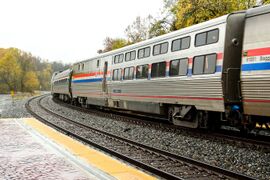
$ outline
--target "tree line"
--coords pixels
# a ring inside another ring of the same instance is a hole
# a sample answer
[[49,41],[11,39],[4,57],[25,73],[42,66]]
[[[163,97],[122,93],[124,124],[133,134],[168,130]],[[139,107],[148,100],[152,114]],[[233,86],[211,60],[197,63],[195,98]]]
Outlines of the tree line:
[[0,93],[8,93],[11,91],[18,92],[16,91],[25,92],[31,92],[31,93],[35,90],[50,90],[50,82],[53,71],[57,71],[66,69],[71,65],[65,65],[61,63],[57,62],[50,62],[43,60],[39,57],[35,57],[30,53],[22,51],[16,48],[7,48],[9,49],[0,48]]
[[262,1],[254,0],[163,0],[163,7],[159,16],[155,18],[150,15],[144,18],[142,17],[136,17],[135,21],[131,24],[125,29],[126,38],[116,38],[106,37],[104,41],[104,45],[103,49],[98,50],[98,53],[104,53],[116,49],[139,42],[145,40],[165,34],[183,28],[206,21],[236,11],[248,9],[257,6],[264,5],[270,3],[270,0],[260,0]]

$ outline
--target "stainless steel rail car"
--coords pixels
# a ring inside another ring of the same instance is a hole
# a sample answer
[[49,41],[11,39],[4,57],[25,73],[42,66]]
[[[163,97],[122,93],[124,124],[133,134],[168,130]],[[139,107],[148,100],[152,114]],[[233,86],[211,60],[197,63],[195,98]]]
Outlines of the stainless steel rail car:
[[[270,26],[270,6],[266,6],[233,13],[202,23],[189,27],[158,37],[103,54],[87,60],[76,63],[72,66],[71,91],[72,101],[84,105],[90,104],[112,108],[116,108],[168,116],[169,120],[178,125],[196,128],[203,127],[224,121],[233,126],[245,127],[253,125],[260,118],[269,123],[270,108],[270,65],[270,34],[268,30]],[[209,123],[209,119],[216,121]],[[212,115],[216,118],[208,118]]]
[[70,101],[72,97],[72,95],[70,87],[71,87],[70,84],[71,83],[70,81],[72,70],[70,69],[68,69],[62,72],[58,72],[54,74],[53,75],[51,83],[51,91],[54,97],[58,97],[60,99],[64,101]]

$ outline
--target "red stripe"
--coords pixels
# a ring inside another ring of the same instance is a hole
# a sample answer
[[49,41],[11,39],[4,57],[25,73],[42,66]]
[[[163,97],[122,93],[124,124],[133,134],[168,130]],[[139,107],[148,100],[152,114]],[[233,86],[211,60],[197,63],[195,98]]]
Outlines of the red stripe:
[[80,74],[76,74],[71,77],[75,78],[78,78],[91,76],[102,75],[103,75],[103,72],[91,72],[93,73]]
[[78,92],[74,91],[71,93],[76,94],[82,94],[87,95],[85,94],[92,95],[96,95],[94,96],[99,95],[103,95],[103,93],[87,92]]
[[270,103],[270,100],[266,100],[256,99],[244,99],[243,102],[247,102],[256,103]]
[[166,61],[166,67],[168,68],[170,65],[170,61]]
[[223,58],[223,53],[218,53],[217,56],[217,60],[222,60]]
[[269,55],[270,53],[270,47],[266,47],[268,48],[263,48],[255,49],[247,50],[247,54],[248,58],[250,56],[258,56]]
[[193,60],[193,58],[189,58],[188,61],[189,64],[192,64]]
[[185,99],[200,100],[223,100],[223,98],[216,98],[200,97],[196,97],[180,96],[153,96],[139,95],[129,94],[125,94],[111,93],[112,96],[122,96],[129,97],[144,98],[158,98],[165,99],[163,98],[170,99]]

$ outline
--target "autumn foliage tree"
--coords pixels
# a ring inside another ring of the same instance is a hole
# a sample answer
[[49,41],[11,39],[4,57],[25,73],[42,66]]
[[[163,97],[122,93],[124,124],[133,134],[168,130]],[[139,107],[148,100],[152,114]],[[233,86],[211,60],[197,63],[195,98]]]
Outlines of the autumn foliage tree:
[[200,1],[194,0],[179,0],[172,8],[171,10],[175,17],[174,26],[175,24],[176,29],[180,29],[189,26],[203,22],[223,15],[228,14],[234,11],[242,10],[250,8],[256,5],[256,0],[237,0],[239,1],[225,0],[222,1],[218,0],[198,0]]
[[7,93],[10,91],[33,92],[35,90],[50,90],[50,81],[52,72],[66,69],[70,66],[55,62],[51,63],[47,61],[42,60],[38,57],[33,56],[31,53],[28,53],[15,48],[3,49],[5,48],[0,48],[0,93]]
[[4,83],[10,90],[15,91],[17,90],[18,86],[18,81],[20,80],[17,78],[21,76],[21,70],[20,66],[18,62],[18,50],[13,48],[11,48],[4,53],[3,53],[1,58],[0,59],[0,75],[2,83]]
[[34,71],[29,71],[25,73],[24,82],[23,81],[24,85],[24,90],[28,92],[32,92],[31,93],[35,90],[39,89],[39,81],[37,75]]

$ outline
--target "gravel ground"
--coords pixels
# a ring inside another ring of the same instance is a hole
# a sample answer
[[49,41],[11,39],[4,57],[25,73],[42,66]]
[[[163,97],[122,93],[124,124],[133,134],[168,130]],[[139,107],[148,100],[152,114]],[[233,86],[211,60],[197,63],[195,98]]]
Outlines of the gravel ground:
[[143,127],[139,125],[129,123],[91,115],[66,108],[54,103],[51,99],[51,96],[43,100],[44,106],[57,112],[62,115],[84,123],[90,126],[127,138],[137,141],[141,143],[185,156],[218,166],[230,170],[238,172],[261,179],[270,179],[270,149],[264,149],[253,146],[243,146],[240,144],[234,145],[230,144],[225,141],[210,140],[198,137],[190,136],[186,133],[177,132],[179,133],[166,132],[149,127]]
[[9,95],[4,95],[0,94],[0,118],[18,118],[31,117],[31,116],[27,111],[24,106],[25,106],[25,104],[29,98],[29,96],[19,95],[18,95],[13,98]]

